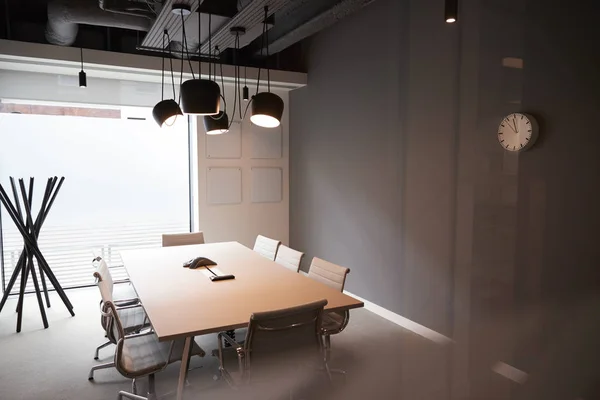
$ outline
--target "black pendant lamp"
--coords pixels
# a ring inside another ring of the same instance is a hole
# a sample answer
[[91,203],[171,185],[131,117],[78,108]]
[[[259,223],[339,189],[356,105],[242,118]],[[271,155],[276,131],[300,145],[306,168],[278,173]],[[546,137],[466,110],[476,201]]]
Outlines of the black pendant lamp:
[[[181,86],[181,104],[184,113],[195,115],[217,115],[220,110],[220,89],[218,84],[212,80],[208,79],[202,79],[201,70],[201,14],[199,9],[198,12],[199,38],[199,58],[200,56],[198,78],[197,80],[192,70],[192,79],[185,81]],[[174,5],[172,10],[174,14],[180,14],[182,22],[182,32],[183,38],[182,42],[185,47],[187,53],[187,41],[185,35],[185,26],[184,15],[189,15],[191,9],[186,5]],[[211,34],[209,31],[209,39]]]
[[226,133],[229,131],[229,119],[227,113],[221,111],[215,116],[204,116],[203,120],[206,134],[211,135],[216,135]]
[[175,90],[173,72],[172,63],[172,59],[170,59],[173,94],[173,99],[164,99],[164,72],[165,68],[164,64],[165,38],[168,34],[166,29],[163,34],[163,44],[162,67],[161,94],[161,101],[154,106],[152,113],[154,119],[161,129],[164,126],[172,126],[178,116],[183,114],[177,102],[174,100],[175,96]]
[[[226,111],[221,110],[216,116],[208,115],[203,117],[203,121],[206,132],[206,134],[211,135],[217,135],[227,133],[229,130],[229,118]],[[224,82],[222,69],[222,65],[220,62],[222,88],[224,93]],[[218,49],[217,45],[215,48],[215,54],[218,54],[219,60],[221,59],[221,55]],[[211,17],[209,14],[209,31],[211,24]],[[216,67],[214,75],[216,78]],[[235,113],[235,103],[234,105],[234,115]],[[211,74],[209,71],[209,77]]]
[[86,88],[87,86],[87,79],[86,74],[83,69],[83,50],[84,49],[80,48],[81,72],[80,70],[79,74],[79,87],[82,88]]
[[[257,94],[252,99],[252,107],[251,122],[259,126],[267,128],[274,128],[279,126],[282,118],[284,107],[284,102],[279,96],[270,92],[270,72],[267,67],[267,85],[268,91],[264,92],[258,93],[258,86],[260,82],[260,69],[257,85]],[[269,56],[267,20],[268,14],[268,6],[264,6],[265,13],[263,31],[263,44],[261,47],[261,56],[264,46],[264,41],[266,37],[267,55],[267,60]]]
[[458,0],[445,0],[445,21],[450,24],[456,22],[458,18]]

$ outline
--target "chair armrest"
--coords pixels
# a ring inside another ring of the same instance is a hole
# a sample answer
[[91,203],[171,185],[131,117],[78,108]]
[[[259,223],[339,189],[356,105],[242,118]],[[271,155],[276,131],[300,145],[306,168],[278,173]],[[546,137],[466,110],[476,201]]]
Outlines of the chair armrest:
[[[116,307],[117,310],[131,309],[140,307],[141,309],[142,305],[143,304],[139,303],[137,304],[119,307]],[[103,304],[101,301],[100,306],[100,311],[102,316],[105,317],[112,317],[110,313],[108,313],[104,312],[102,305]]]
[[140,307],[141,309],[142,305],[141,303],[136,303],[138,304],[133,304],[129,305],[116,307],[117,310],[131,309]]
[[340,312],[334,312],[337,313],[343,313],[342,320],[338,326],[335,327],[337,328],[331,329],[326,329],[322,327],[321,330],[321,334],[326,336],[340,333],[345,329],[349,322],[349,312],[350,311],[347,310]]
[[123,340],[128,340],[134,338],[142,337],[144,336],[155,335],[155,332],[151,331],[148,331],[146,332],[134,334],[130,334],[123,337]]
[[140,302],[138,298],[132,298],[130,299],[122,299],[114,301],[113,300],[113,304],[118,308],[121,308],[127,306],[139,304]]

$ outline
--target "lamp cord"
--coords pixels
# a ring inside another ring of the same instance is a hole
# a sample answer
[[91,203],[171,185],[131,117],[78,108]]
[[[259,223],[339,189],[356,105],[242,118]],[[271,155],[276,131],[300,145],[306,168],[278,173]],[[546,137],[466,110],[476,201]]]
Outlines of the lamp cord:
[[[264,6],[265,14],[265,19],[263,22],[263,31],[261,37],[261,49],[260,53],[261,57],[263,56],[264,42],[265,35],[266,29],[266,18],[268,11],[268,6]],[[260,65],[259,68],[258,72],[258,76],[256,90],[256,94],[258,94],[259,87],[260,81],[261,69],[262,65]]]
[[[212,76],[212,55],[212,44],[211,23],[211,18],[212,14],[209,14],[208,19],[209,39],[209,80],[211,80]],[[216,77],[216,66],[214,67],[215,69],[214,74]]]
[[[198,37],[199,43],[198,47],[199,67],[199,79],[201,79],[202,71],[202,64],[201,66],[202,60],[202,53],[201,26],[201,19],[200,4],[198,7]],[[210,63],[209,65],[209,70],[210,68]]]
[[182,104],[181,103],[181,87],[183,80],[183,76],[184,56],[184,49],[182,44],[181,53],[180,72],[180,78],[179,85],[180,89],[178,99],[178,105]]
[[164,99],[164,62],[165,38],[165,32],[163,32],[162,43],[163,53],[162,51],[162,56],[161,83],[161,101],[165,100]]
[[[172,81],[173,96],[173,100],[175,100],[176,95],[175,86],[174,76],[173,67],[173,62],[171,50],[170,45],[171,41],[170,36],[167,29],[166,31],[165,29],[165,34],[167,35],[168,45],[169,58],[171,75]],[[182,64],[183,66],[183,61]]]
[[182,27],[182,37],[183,35],[182,41],[182,45],[184,48],[190,68],[193,80],[195,77],[191,61],[188,50],[186,33],[185,32],[185,22],[183,13],[181,13]]
[[[242,98],[242,94],[240,93],[241,85],[241,76],[239,63],[235,62],[236,68],[236,75],[237,79],[236,88],[236,92],[238,96],[239,100],[238,106],[240,119],[242,116],[241,110]],[[236,57],[239,52],[239,32],[236,36]],[[234,109],[234,113],[235,115],[235,111]]]
[[266,58],[265,62],[267,71],[267,87],[269,93],[270,91],[270,69],[268,65],[269,61],[269,41],[268,37],[267,20],[267,8],[265,5],[265,19],[264,24],[265,28],[266,44]]

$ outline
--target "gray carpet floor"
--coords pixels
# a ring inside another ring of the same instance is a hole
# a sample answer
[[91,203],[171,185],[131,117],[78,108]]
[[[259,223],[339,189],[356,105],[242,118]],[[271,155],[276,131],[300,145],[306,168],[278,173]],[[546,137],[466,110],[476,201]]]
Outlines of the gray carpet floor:
[[[105,341],[99,321],[99,294],[96,287],[66,291],[75,308],[76,316],[71,317],[55,292],[51,294],[52,307],[47,309],[50,328],[43,329],[36,298],[30,294],[26,298],[22,333],[16,333],[16,296],[11,297],[0,314],[0,400],[28,400],[41,399],[64,400],[101,400],[116,399],[119,390],[130,390],[131,382],[113,369],[97,371],[93,382],[87,380],[89,368],[96,363],[110,361],[114,353],[114,345],[101,350],[99,362],[93,359],[94,348]],[[447,352],[442,348],[364,309],[351,311],[350,325],[340,334],[332,338],[332,368],[341,368],[347,370],[347,379],[336,378],[333,386],[324,384],[321,374],[302,377],[301,388],[296,398],[307,399],[440,399],[447,396],[446,384]],[[217,360],[209,354],[216,346],[216,335],[196,337],[196,342],[208,352],[205,358],[193,357],[185,399],[253,399],[286,398],[287,388],[274,385],[267,393],[248,390],[233,390],[222,380],[212,379],[217,373]],[[173,399],[180,363],[174,363],[157,376],[157,391],[160,398]],[[145,390],[145,382],[140,381],[139,389]]]

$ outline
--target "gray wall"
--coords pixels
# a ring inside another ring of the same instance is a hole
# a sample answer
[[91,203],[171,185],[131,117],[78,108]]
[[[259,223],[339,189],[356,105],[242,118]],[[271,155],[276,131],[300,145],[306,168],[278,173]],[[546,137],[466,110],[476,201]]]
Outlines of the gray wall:
[[[598,5],[584,0],[567,10],[542,0],[462,0],[459,24],[443,24],[443,0],[380,0],[318,35],[309,43],[309,86],[291,93],[290,106],[290,238],[292,246],[307,253],[305,269],[314,255],[352,268],[345,289],[455,339],[448,375],[454,398],[518,398],[543,392],[547,398],[570,398],[590,392],[587,368],[594,360],[581,358],[587,343],[572,332],[598,332],[597,313],[577,313],[594,303],[600,280],[598,234],[600,223],[598,179],[600,171],[600,69]],[[541,137],[534,148],[518,155],[506,153],[496,141],[497,123],[509,112],[531,112],[541,124]],[[533,374],[527,385],[517,390],[492,372],[489,366],[500,359]],[[505,57],[522,58],[523,69],[502,66]],[[548,382],[569,382],[560,386],[538,383]]]

